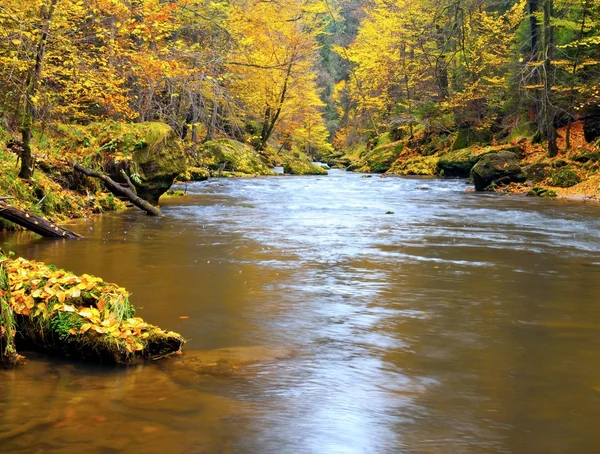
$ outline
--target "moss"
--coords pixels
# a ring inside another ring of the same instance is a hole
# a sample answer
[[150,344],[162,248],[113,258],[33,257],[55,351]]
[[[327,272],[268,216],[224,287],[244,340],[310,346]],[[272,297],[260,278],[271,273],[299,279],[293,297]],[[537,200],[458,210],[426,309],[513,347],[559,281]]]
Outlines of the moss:
[[491,137],[490,132],[484,131],[477,131],[470,127],[463,127],[458,129],[454,142],[452,143],[451,150],[458,150],[466,148],[476,143],[485,143],[490,141]]
[[581,182],[581,178],[578,174],[573,168],[569,167],[560,167],[552,172],[550,177],[548,181],[551,186],[566,188],[571,187]]
[[313,163],[307,158],[299,157],[301,158],[293,158],[288,160],[284,165],[284,173],[288,174],[297,175],[327,175],[328,173],[326,169],[322,166]]
[[535,196],[547,198],[553,198],[557,197],[557,195],[555,191],[545,188],[536,186],[527,192],[527,196]]
[[366,151],[361,157],[360,162],[356,170],[363,172],[383,173],[389,170],[400,155],[402,153],[404,145],[401,141],[378,146],[370,151]]
[[243,175],[273,175],[274,173],[264,164],[259,155],[251,146],[231,139],[217,139],[205,143],[201,153],[205,164],[211,172],[212,176],[219,176],[223,171],[236,172]]
[[388,173],[404,175],[410,175],[433,176],[437,175],[439,170],[438,167],[438,158],[433,156],[415,156],[405,159],[400,159],[396,161]]
[[164,331],[135,317],[135,308],[128,300],[129,293],[124,289],[89,275],[77,276],[63,270],[52,268],[42,263],[20,259],[11,260],[2,255],[0,263],[8,276],[8,289],[15,291],[19,289],[21,296],[9,299],[9,304],[15,315],[18,342],[27,347],[79,358],[116,362],[126,362],[156,356],[151,352],[160,351],[162,355],[180,350],[183,340],[180,335]]
[[176,181],[182,182],[199,181],[204,181],[208,179],[210,175],[209,169],[201,167],[192,166],[188,167],[186,171],[177,177]]
[[[13,311],[9,304],[11,296],[6,270],[2,264],[0,264],[0,367],[11,366],[19,362],[20,357],[17,353],[15,345],[16,325]],[[3,253],[0,250],[0,255]]]
[[451,177],[460,177],[465,178],[469,177],[470,171],[483,155],[491,152],[488,148],[474,147],[470,147],[457,150],[452,150],[440,156],[438,163],[439,171],[440,175]]

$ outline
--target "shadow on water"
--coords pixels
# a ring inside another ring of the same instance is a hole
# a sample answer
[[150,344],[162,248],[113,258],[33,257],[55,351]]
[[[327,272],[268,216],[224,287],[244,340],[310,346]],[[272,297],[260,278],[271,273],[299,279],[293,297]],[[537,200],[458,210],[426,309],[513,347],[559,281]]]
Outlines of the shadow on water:
[[188,197],[165,201],[163,220],[129,212],[74,222],[71,227],[87,238],[68,242],[40,240],[24,232],[0,237],[3,248],[77,272],[95,274],[130,289],[139,314],[149,321],[182,333],[189,341],[182,356],[133,368],[109,368],[29,354],[29,362],[21,369],[0,372],[0,452],[120,452],[365,453],[537,453],[593,452],[600,444],[597,428],[600,417],[600,306],[596,305],[600,291],[600,213],[597,206],[553,201],[465,193],[465,181],[369,177],[332,171],[329,176],[215,180],[188,185]]

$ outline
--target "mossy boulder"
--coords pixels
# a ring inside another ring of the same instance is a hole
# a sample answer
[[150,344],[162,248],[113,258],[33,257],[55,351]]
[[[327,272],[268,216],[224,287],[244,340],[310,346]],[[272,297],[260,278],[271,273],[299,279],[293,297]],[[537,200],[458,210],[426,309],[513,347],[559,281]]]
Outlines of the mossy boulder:
[[452,143],[451,150],[458,150],[462,149],[467,148],[477,143],[482,143],[489,142],[491,138],[491,133],[484,131],[478,131],[469,126],[465,126],[458,129],[454,142]]
[[210,171],[206,168],[200,167],[191,166],[193,167],[188,167],[186,171],[177,177],[177,181],[187,182],[192,181],[204,181],[208,179],[210,175]]
[[387,143],[376,147],[371,150],[367,150],[361,158],[361,160],[356,170],[363,172],[383,173],[389,170],[394,162],[398,159],[403,150],[403,142],[395,142],[393,143]]
[[549,177],[551,172],[551,168],[549,164],[545,163],[536,163],[522,168],[528,180],[534,183],[538,183],[544,180]]
[[287,160],[284,165],[284,173],[288,174],[297,175],[327,175],[328,173],[325,167],[313,163],[306,157],[302,157],[296,158],[292,158]]
[[230,172],[241,175],[272,175],[273,173],[260,158],[259,154],[249,145],[230,139],[223,138],[206,142],[203,147],[202,155],[205,163],[210,170],[212,174],[217,176],[224,172]]
[[584,109],[583,116],[583,126],[584,136],[585,140],[589,143],[595,142],[600,136],[600,104],[591,104]]
[[484,155],[491,152],[489,149],[477,147],[470,147],[457,150],[452,150],[440,156],[437,163],[438,169],[438,173],[443,176],[450,177],[468,178],[473,167],[479,160]]
[[186,161],[184,151],[179,139],[171,127],[163,123],[142,123],[134,126],[143,139],[137,142],[136,149],[133,154],[134,171],[137,177],[132,179],[139,196],[157,206],[159,197],[171,187],[176,177],[186,171]]
[[540,187],[536,186],[537,187],[533,187],[529,192],[528,190],[527,196],[535,196],[547,198],[553,198],[557,197],[557,196],[556,192],[547,188]]
[[475,165],[471,171],[471,176],[477,191],[489,190],[492,186],[501,186],[513,182],[524,182],[526,177],[521,168],[516,155],[509,151],[498,151],[500,152],[485,154]]
[[581,163],[595,162],[600,160],[600,152],[596,151],[595,152],[591,152],[585,149],[579,149],[570,156],[570,160]]
[[439,170],[438,167],[438,158],[431,156],[414,156],[406,159],[398,159],[387,173],[393,174],[406,175],[433,176],[437,175]]
[[577,172],[573,168],[569,167],[562,167],[553,171],[548,181],[551,186],[566,188],[573,186],[581,182],[581,178]]

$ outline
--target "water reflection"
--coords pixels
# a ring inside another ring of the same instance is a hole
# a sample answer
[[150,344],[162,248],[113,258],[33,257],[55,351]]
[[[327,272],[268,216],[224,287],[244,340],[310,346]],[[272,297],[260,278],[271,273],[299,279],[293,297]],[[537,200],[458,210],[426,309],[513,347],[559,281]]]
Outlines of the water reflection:
[[34,356],[24,369],[0,373],[0,452],[162,452],[335,453],[340,452],[473,453],[594,452],[600,441],[596,428],[600,415],[600,357],[600,310],[596,302],[600,287],[600,217],[596,206],[465,193],[464,181],[366,177],[333,171],[326,177],[213,180],[188,186],[189,197],[167,200],[162,220],[131,212],[75,222],[72,229],[86,234],[86,239],[68,242],[37,240],[26,234],[2,236],[4,248],[81,273],[93,273],[128,287],[142,317],[188,337],[187,353],[179,358],[130,369],[102,368]]

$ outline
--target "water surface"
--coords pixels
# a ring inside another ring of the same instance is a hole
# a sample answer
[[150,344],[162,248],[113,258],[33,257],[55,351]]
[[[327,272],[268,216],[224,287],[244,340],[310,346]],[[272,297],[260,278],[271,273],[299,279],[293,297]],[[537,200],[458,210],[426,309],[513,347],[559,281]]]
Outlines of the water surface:
[[[139,367],[119,368],[69,362],[31,353],[26,367],[0,373],[0,452],[23,453],[135,453],[600,453],[600,209],[597,205],[469,193],[463,180],[437,180],[371,176],[332,171],[329,176],[214,180],[187,185],[188,196],[164,201],[165,218],[155,219],[133,211],[74,222],[71,227],[87,238],[68,242],[39,239],[27,233],[3,235],[0,240],[5,249],[77,272],[95,274],[130,289],[140,317],[181,333],[189,340],[183,356]],[[249,360],[235,368],[211,374],[192,366],[198,351],[228,348]]]

